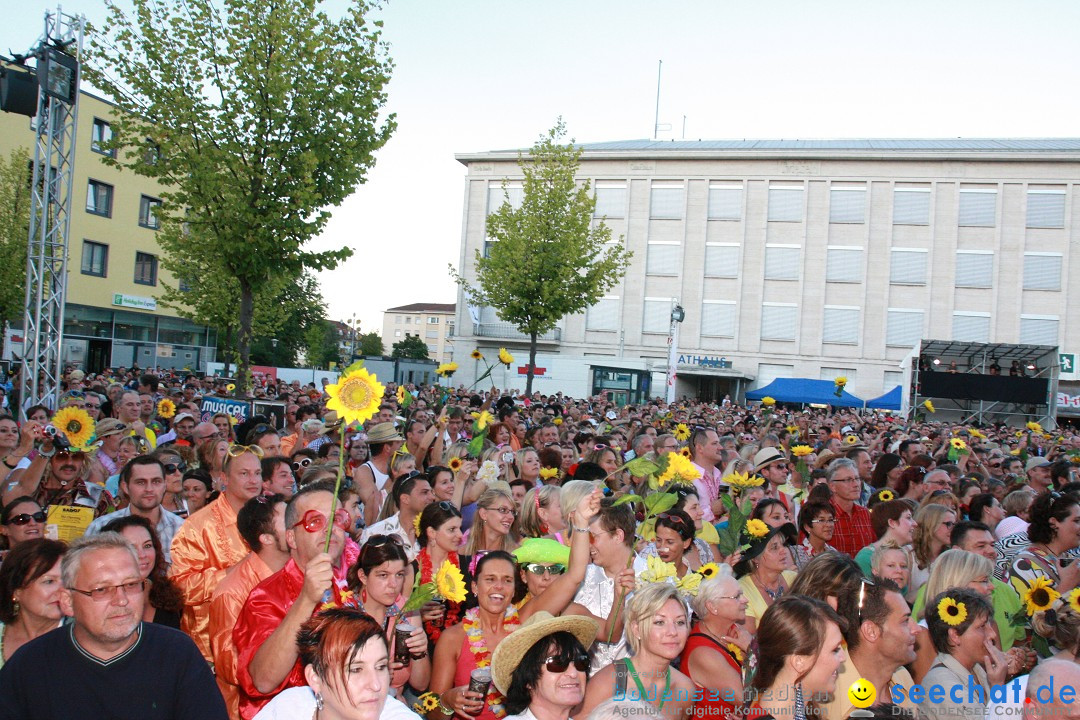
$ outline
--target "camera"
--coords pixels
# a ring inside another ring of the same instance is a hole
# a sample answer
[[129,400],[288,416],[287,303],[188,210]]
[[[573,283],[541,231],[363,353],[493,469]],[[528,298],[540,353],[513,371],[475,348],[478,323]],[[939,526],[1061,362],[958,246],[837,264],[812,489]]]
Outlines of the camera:
[[70,445],[66,435],[54,426],[48,425],[43,430],[43,436],[51,441],[56,450],[66,450]]

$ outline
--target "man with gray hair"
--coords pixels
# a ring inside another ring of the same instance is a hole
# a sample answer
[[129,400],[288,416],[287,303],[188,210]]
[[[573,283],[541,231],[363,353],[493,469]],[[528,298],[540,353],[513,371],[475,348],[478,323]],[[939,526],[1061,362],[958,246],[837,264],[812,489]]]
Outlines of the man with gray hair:
[[830,543],[836,549],[853,557],[864,547],[874,542],[876,538],[873,530],[869,511],[864,507],[857,504],[861,490],[861,483],[856,465],[852,460],[841,458],[831,462],[827,469],[827,478],[832,495],[831,503],[835,513],[835,527],[833,537]]
[[147,590],[133,546],[120,533],[106,532],[74,541],[61,563],[61,610],[74,621],[39,637],[20,648],[0,670],[0,718],[62,719],[75,716],[84,718],[131,717],[158,719],[224,720],[229,717],[208,666],[189,637],[167,627],[142,622]]
[[1025,692],[1024,715],[1027,720],[1036,720],[1043,717],[1055,720],[1073,720],[1080,717],[1080,703],[1076,699],[1076,689],[1080,684],[1080,665],[1072,661],[1051,658],[1042,661],[1033,669],[1028,677]]

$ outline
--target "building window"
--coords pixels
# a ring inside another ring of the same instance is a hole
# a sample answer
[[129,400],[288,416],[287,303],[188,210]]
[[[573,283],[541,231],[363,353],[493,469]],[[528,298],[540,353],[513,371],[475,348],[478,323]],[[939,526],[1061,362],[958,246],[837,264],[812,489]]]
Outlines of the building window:
[[504,203],[508,201],[513,209],[517,209],[521,207],[524,197],[524,191],[522,183],[518,181],[506,183],[504,194],[504,188],[502,182],[493,182],[489,184],[488,191],[488,202],[487,215],[499,210]]
[[407,324],[411,324],[412,322],[412,316],[407,316],[405,319],[405,323]]
[[823,334],[822,338],[824,343],[841,344],[857,344],[859,340],[860,311],[858,307],[846,306],[826,306],[824,307],[823,326]]
[[1051,189],[1043,190],[1029,189],[1027,195],[1027,205],[1026,228],[1063,228],[1065,213],[1065,191],[1060,189]]
[[671,316],[673,307],[671,298],[652,298],[646,297],[644,301],[643,313],[642,332],[649,333],[667,334],[670,330]]
[[436,316],[429,316],[427,319],[427,323],[430,325],[436,325],[440,323],[440,318]]
[[90,275],[100,277],[106,277],[107,273],[108,245],[94,242],[84,239],[83,248],[81,270],[82,274]]
[[650,204],[650,219],[683,219],[685,192],[683,182],[674,182],[654,181],[651,187]]
[[990,314],[982,312],[973,312],[955,311],[953,317],[952,340],[960,342],[973,342],[986,343],[990,342]]
[[400,315],[396,315],[395,314],[394,319],[395,324],[401,324],[402,321],[402,317]]
[[396,337],[400,338],[402,335],[402,331],[400,330],[395,330],[394,333],[394,337]]
[[885,371],[883,377],[883,391],[887,393],[903,383],[903,372],[899,371]]
[[1021,314],[1020,319],[1020,343],[1038,345],[1054,346],[1059,344],[1058,331],[1059,318],[1057,316],[1027,315]]
[[437,330],[429,330],[425,332],[425,337],[428,339],[438,339],[439,334]]
[[596,204],[594,210],[594,217],[621,218],[626,217],[627,187],[625,182],[610,182],[598,181],[595,185]]
[[958,225],[964,227],[994,227],[996,223],[997,189],[984,189],[962,188],[959,193]]
[[705,250],[705,267],[704,271],[706,277],[728,278],[738,278],[740,255],[740,248],[738,244],[732,243],[719,243],[707,242]]
[[888,308],[887,312],[886,331],[886,345],[910,348],[917,344],[922,338],[924,314],[924,310]]
[[106,217],[111,217],[113,193],[113,186],[108,184],[93,180],[89,180],[88,183],[86,207],[87,212]]
[[830,223],[850,223],[859,224],[865,222],[866,191],[865,187],[858,188],[854,187],[839,187],[833,186],[830,190]]
[[105,146],[112,140],[113,136],[110,123],[95,117],[93,121],[92,132],[91,149],[95,152],[112,157],[116,156],[116,149],[107,149]]
[[702,313],[700,335],[708,337],[718,337],[731,338],[735,337],[736,323],[736,303],[732,301],[704,300],[701,306]]
[[893,225],[928,225],[930,210],[930,187],[894,187]]
[[139,225],[151,229],[158,229],[160,224],[160,211],[162,200],[143,195],[140,200]]
[[708,199],[708,220],[741,221],[743,202],[743,187],[741,183],[710,183]]
[[863,248],[853,247],[829,246],[826,253],[826,281],[842,283],[861,283],[863,278]]
[[1061,281],[1062,255],[1058,253],[1024,252],[1023,290],[1041,290],[1056,291],[1061,289]]
[[763,303],[761,318],[761,338],[764,340],[795,341],[797,318],[797,305],[788,303]]
[[755,386],[759,388],[767,386],[775,380],[794,377],[794,365],[763,363],[759,363]]
[[136,252],[134,282],[137,284],[156,286],[157,282],[157,260],[156,256],[146,253]]
[[779,222],[801,222],[803,218],[803,186],[779,185],[770,185],[768,199],[768,221]]
[[767,244],[765,250],[765,263],[764,278],[768,280],[799,280],[800,271],[801,248],[797,246]]
[[955,287],[988,288],[992,286],[993,266],[993,253],[989,251],[957,251]]
[[679,242],[653,241],[647,244],[646,271],[648,275],[678,275],[680,268],[680,246]]
[[616,296],[605,296],[587,310],[586,315],[586,330],[601,331],[614,331],[619,329],[620,299]]
[[891,284],[910,285],[926,285],[928,251],[924,249],[893,248],[890,255],[890,280]]

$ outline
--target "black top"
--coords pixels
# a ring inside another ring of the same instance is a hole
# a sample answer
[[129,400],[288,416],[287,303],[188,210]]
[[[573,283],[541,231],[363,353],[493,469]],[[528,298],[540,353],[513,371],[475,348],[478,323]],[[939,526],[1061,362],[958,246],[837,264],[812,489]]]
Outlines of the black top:
[[224,702],[208,666],[191,639],[180,631],[150,623],[141,623],[137,642],[121,655],[104,662],[90,655],[79,646],[74,637],[74,624],[58,628],[22,646],[0,670],[0,720],[65,720],[69,718],[84,720],[229,720]]

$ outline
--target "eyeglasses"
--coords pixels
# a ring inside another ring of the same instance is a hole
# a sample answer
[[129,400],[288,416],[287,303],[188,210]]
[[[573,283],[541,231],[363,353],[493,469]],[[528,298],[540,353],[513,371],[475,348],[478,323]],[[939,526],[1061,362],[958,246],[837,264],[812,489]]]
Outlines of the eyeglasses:
[[744,596],[741,592],[735,595],[725,596],[717,596],[716,599],[728,599],[739,600],[743,599]]
[[177,472],[184,473],[187,469],[187,465],[183,462],[178,463],[167,463],[162,465],[165,471],[165,474],[172,474]]
[[312,459],[306,457],[301,460],[292,462],[291,466],[294,472],[299,472],[312,464]]
[[[302,526],[307,533],[317,533],[326,529],[327,525],[327,520],[326,516],[316,509],[310,509],[302,517],[300,521],[292,525],[291,529]],[[335,511],[334,518],[334,524],[344,531],[348,531],[351,520],[349,513],[345,510],[340,508]]]
[[680,516],[664,512],[657,515],[657,519],[663,519],[680,526],[684,525],[684,520]]
[[69,450],[57,450],[54,455],[54,459],[64,460],[81,459],[83,454]]
[[264,458],[264,452],[262,448],[256,445],[231,445],[228,450],[229,457],[234,458],[238,457],[248,452],[253,454],[260,458]]
[[219,439],[223,438],[223,434],[219,431],[215,431],[215,432],[208,434],[200,436],[196,436],[196,440],[200,440]]
[[811,524],[822,524],[826,525],[831,524],[835,525],[836,520],[832,517],[827,518],[819,518],[811,520]]
[[253,434],[262,433],[275,430],[270,425],[264,424],[259,424],[252,428],[249,432]]
[[118,591],[122,590],[125,597],[141,594],[145,589],[145,580],[137,580],[115,585],[96,588],[88,591],[75,588],[70,588],[70,590],[89,597],[92,601],[100,603],[114,600]]
[[516,516],[516,511],[514,508],[500,507],[494,507],[492,508],[484,508],[486,509],[495,512],[505,516],[511,515],[512,516]]
[[448,501],[438,501],[436,504],[439,508],[447,512],[457,512],[460,516],[460,512],[457,507]]
[[528,563],[523,566],[527,571],[537,575],[548,574],[554,576],[565,574],[566,566],[561,564],[545,565],[538,563]]
[[[545,659],[544,664],[545,668],[550,672],[555,673],[560,673],[565,672],[569,667],[572,661],[556,656],[551,656]],[[575,668],[578,672],[587,672],[590,665],[588,656],[585,654],[578,654],[573,658],[572,663]]]
[[41,510],[31,514],[23,513],[12,516],[6,524],[18,526],[23,526],[28,524],[32,521],[41,524],[46,521],[46,513]]

